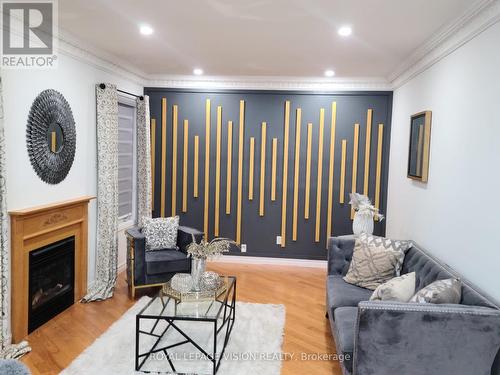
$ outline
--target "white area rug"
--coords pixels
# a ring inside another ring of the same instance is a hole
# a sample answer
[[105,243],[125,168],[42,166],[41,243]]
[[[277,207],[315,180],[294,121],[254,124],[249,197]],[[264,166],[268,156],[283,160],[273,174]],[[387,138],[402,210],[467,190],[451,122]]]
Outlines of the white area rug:
[[[285,319],[285,309],[283,305],[260,304],[237,302],[235,323],[217,374],[224,375],[276,375],[281,373],[281,348],[283,339]],[[143,297],[63,371],[61,375],[86,375],[90,374],[109,375],[118,375],[141,374],[134,371],[135,359],[135,333],[136,315],[149,301],[150,297]],[[174,365],[179,373],[191,373],[206,374],[211,373],[211,362],[203,358],[192,356],[199,353],[190,343],[168,351],[175,357]],[[212,323],[175,322],[176,324],[198,343],[209,353],[213,344]],[[168,361],[161,351],[140,370],[156,373],[171,371]],[[170,334],[165,339],[169,344],[183,340],[175,330],[169,329]],[[148,336],[142,335],[141,350]]]

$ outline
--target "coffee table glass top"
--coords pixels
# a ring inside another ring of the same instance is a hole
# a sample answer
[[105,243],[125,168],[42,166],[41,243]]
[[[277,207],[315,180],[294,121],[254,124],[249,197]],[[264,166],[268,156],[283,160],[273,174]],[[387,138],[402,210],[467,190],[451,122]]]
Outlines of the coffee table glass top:
[[166,317],[185,318],[191,320],[216,320],[221,318],[221,313],[224,308],[228,306],[228,299],[230,300],[235,292],[235,282],[236,278],[232,276],[222,277],[222,281],[226,283],[226,290],[212,301],[203,300],[197,301],[193,299],[188,302],[181,302],[166,294],[163,289],[136,315],[145,316],[157,317],[159,316]]

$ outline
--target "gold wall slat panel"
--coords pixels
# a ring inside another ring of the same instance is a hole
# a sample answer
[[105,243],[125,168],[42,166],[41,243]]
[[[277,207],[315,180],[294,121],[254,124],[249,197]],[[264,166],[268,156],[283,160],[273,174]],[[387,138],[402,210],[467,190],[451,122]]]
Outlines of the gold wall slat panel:
[[265,198],[264,194],[265,190],[265,176],[266,142],[266,129],[267,125],[266,122],[262,122],[261,127],[261,150],[260,173],[260,181],[259,214],[260,216],[264,216],[264,208]]
[[177,148],[178,126],[178,106],[173,104],[172,132],[172,177],[171,200],[171,217],[176,216],[176,211],[177,177]]
[[154,210],[155,194],[155,175],[156,167],[155,169],[156,153],[156,121],[155,119],[151,119],[151,132],[150,130],[151,138],[151,178],[152,188],[151,205],[153,212]]
[[242,205],[242,198],[243,176],[243,167],[244,145],[244,128],[245,106],[245,102],[242,100],[240,100],[239,117],[239,131],[238,138],[239,136],[238,151],[238,175],[237,198],[237,213],[236,236],[236,241],[239,245],[241,242],[241,227]]
[[378,124],[378,139],[376,169],[376,174],[375,197],[375,207],[380,209],[380,200],[381,178],[382,158],[383,136],[384,124]]
[[292,240],[297,242],[297,233],[298,211],[298,205],[299,185],[300,163],[300,153],[301,131],[301,110],[299,107],[296,111],[296,118],[295,141],[295,150],[294,173],[294,181],[293,204],[292,232]]
[[[357,189],[357,174],[358,170],[359,138],[359,129],[360,125],[355,123],[354,128],[354,135],[353,148],[352,171],[352,176],[351,191],[352,193],[356,193]],[[351,219],[355,218],[354,217],[354,209],[351,209]]]
[[290,101],[285,101],[284,127],[284,135],[283,158],[283,169],[282,192],[282,212],[281,235],[281,247],[286,247],[286,222],[287,200],[287,189],[288,171],[289,133],[290,111]]
[[334,171],[335,145],[336,125],[336,121],[337,107],[336,102],[332,102],[331,109],[330,141],[329,158],[329,166],[328,189],[327,214],[327,219],[326,242],[331,237],[332,233],[332,220],[333,200],[334,198],[333,193]]
[[215,187],[214,222],[214,236],[217,237],[219,236],[219,226],[220,204],[220,181],[221,147],[222,118],[222,107],[218,105],[217,109],[216,128],[216,162]]
[[251,136],[250,140],[249,161],[249,183],[248,198],[249,200],[253,200],[254,180],[254,170],[255,138]]
[[321,212],[321,203],[322,181],[322,175],[323,149],[324,127],[324,117],[325,111],[323,107],[320,110],[319,132],[318,149],[318,157],[317,180],[316,208],[316,217],[315,238],[315,242],[320,242],[320,234]]
[[166,130],[167,108],[167,102],[166,98],[162,98],[162,124],[161,122],[162,129],[162,133],[161,137],[162,143],[161,175],[161,194],[160,211],[161,217],[165,217],[166,185],[165,187],[166,180]]
[[304,217],[305,219],[309,219],[310,211],[310,189],[311,169],[312,147],[312,123],[308,123],[307,128],[307,142],[306,161],[305,194]]
[[232,154],[233,132],[233,122],[228,120],[227,139],[227,163],[226,186],[226,213],[228,216],[231,212],[231,199],[232,181],[231,183],[232,177]]
[[369,192],[369,175],[371,147],[371,132],[373,116],[373,110],[368,108],[367,115],[367,123],[366,134],[365,149],[365,153],[364,180],[363,195],[368,196]]
[[199,176],[199,135],[195,135],[194,140],[194,155],[193,176],[193,196],[194,198],[198,198],[199,194],[199,180],[198,182]]
[[206,99],[205,112],[205,167],[204,190],[204,231],[205,239],[208,240],[209,210],[209,200],[210,168],[210,147],[211,125],[211,103],[210,99]]
[[188,144],[189,138],[189,123],[187,119],[185,119],[184,122],[183,135],[184,139],[183,144],[183,182],[182,205],[182,212],[187,212],[188,178],[188,160],[189,142]]
[[344,204],[345,200],[345,179],[346,163],[347,141],[348,140],[343,139],[342,142],[341,164],[340,188],[339,191],[339,203]]
[[278,139],[273,137],[272,142],[272,160],[271,181],[271,201],[275,201],[276,199],[276,182],[277,160],[277,147]]

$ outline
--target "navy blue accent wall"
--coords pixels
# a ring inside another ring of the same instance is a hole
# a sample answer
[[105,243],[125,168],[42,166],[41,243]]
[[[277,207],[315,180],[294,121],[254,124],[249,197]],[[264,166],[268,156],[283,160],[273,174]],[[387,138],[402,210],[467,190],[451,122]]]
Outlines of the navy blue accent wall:
[[[215,174],[216,166],[216,122],[217,106],[222,106],[222,126],[220,212],[220,236],[234,239],[236,235],[236,220],[238,157],[239,101],[245,100],[245,122],[242,215],[242,243],[247,244],[247,253],[233,252],[238,255],[313,259],[325,259],[328,189],[331,107],[332,102],[337,102],[337,109],[332,226],[333,236],[353,233],[348,194],[351,190],[354,128],[355,122],[360,124],[357,182],[357,191],[362,193],[364,181],[365,149],[367,110],[373,108],[373,121],[371,131],[371,141],[369,187],[369,196],[374,202],[376,171],[378,124],[384,123],[380,204],[381,213],[386,212],[386,201],[392,102],[392,92],[365,92],[319,93],[271,91],[216,91],[145,88],[145,94],[150,96],[151,118],[156,119],[156,152],[154,216],[160,216],[161,170],[161,99],[167,98],[166,177],[165,215],[171,215],[172,149],[172,105],[178,105],[177,211],[182,225],[188,225],[203,230],[204,204],[205,116],[205,100],[211,99],[211,128],[209,230],[209,238],[214,236]],[[288,160],[287,229],[286,248],[276,245],[276,238],[281,232],[281,221],[284,117],[285,103],[288,99],[291,104]],[[295,149],[295,124],[297,107],[302,111],[298,222],[298,241],[292,241],[293,192]],[[320,108],[325,108],[325,116],[321,200],[321,236],[319,242],[315,242],[318,140]],[[187,212],[181,212],[182,200],[183,119],[189,119],[188,206]],[[261,137],[261,124],[264,120],[267,124],[266,169],[265,188],[265,216],[259,216],[260,153]],[[307,122],[313,123],[310,207],[310,219],[304,219],[307,134]],[[231,214],[226,216],[226,153],[228,141],[233,141]],[[249,149],[250,136],[255,138],[254,200],[248,201]],[[272,138],[278,138],[276,201],[271,201],[271,164]],[[200,136],[199,160],[199,198],[193,198],[193,163],[195,134]],[[345,204],[339,204],[339,194],[341,163],[341,141],[347,139],[347,153],[345,183]],[[385,231],[385,222],[375,223],[375,234],[383,235]],[[227,139],[228,119],[233,121],[233,140]]]

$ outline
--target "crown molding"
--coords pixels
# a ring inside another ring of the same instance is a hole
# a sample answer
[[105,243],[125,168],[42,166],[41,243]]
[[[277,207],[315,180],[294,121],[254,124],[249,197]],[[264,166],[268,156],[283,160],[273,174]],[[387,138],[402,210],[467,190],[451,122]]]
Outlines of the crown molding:
[[431,38],[411,54],[407,60],[402,64],[388,77],[388,81],[391,82],[393,90],[400,87],[412,79],[446,57],[500,20],[500,0],[478,0],[459,18],[442,28]]

